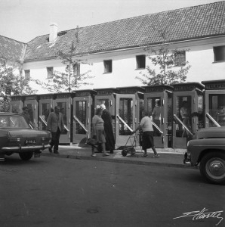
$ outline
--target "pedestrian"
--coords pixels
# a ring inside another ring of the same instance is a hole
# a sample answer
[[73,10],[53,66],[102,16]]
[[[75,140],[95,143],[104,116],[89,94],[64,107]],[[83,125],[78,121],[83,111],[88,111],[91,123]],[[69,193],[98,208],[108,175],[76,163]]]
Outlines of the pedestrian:
[[27,123],[31,128],[35,128],[35,126],[33,122],[31,120],[30,113],[29,115],[29,110],[27,106],[24,106],[22,109],[23,111],[21,115],[24,117]]
[[102,110],[102,116],[101,116],[104,122],[104,128],[106,136],[106,150],[110,151],[110,153],[114,153],[113,152],[115,149],[115,140],[113,132],[112,117],[110,113],[106,108],[104,104],[101,104],[100,107]]
[[[106,143],[104,127],[104,122],[102,118],[101,117],[102,113],[102,109],[101,108],[97,108],[96,111],[96,113],[92,120],[93,134],[93,136],[96,136],[96,142],[100,144],[101,144],[103,155],[104,156],[109,156],[108,152],[107,154],[106,152],[105,143]],[[93,150],[92,152],[92,157],[93,155]]]
[[89,146],[90,144],[92,148],[92,152],[91,156],[94,157],[96,157],[95,150],[96,147],[97,151],[98,152],[99,152],[96,146],[98,146],[96,135],[95,128],[93,124],[95,123],[98,117],[96,114],[96,110],[100,108],[99,104],[98,106],[97,104],[95,111],[95,113],[92,119],[92,126],[91,139],[88,140],[90,141]]
[[141,120],[140,124],[133,132],[133,134],[137,132],[136,131],[141,129],[143,131],[142,138],[142,148],[144,151],[144,157],[147,157],[147,149],[151,147],[154,153],[153,158],[158,158],[159,156],[155,148],[154,143],[153,132],[154,134],[152,123],[151,117],[150,119],[148,111],[145,111],[145,115]]
[[52,136],[52,139],[50,145],[52,146],[49,148],[49,152],[52,153],[52,149],[54,146],[54,152],[55,154],[59,154],[58,149],[60,135],[63,130],[64,130],[64,126],[63,117],[62,113],[60,113],[60,107],[56,106],[54,111],[49,114],[47,121],[47,130],[51,132]]

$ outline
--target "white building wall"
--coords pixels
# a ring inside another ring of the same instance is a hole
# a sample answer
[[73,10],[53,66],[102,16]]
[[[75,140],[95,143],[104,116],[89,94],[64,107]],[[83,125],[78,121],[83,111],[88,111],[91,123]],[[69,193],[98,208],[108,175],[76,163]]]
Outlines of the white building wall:
[[[139,48],[134,50],[115,52],[100,54],[91,56],[90,54],[87,59],[88,64],[81,64],[81,74],[88,72],[90,72],[87,74],[93,77],[87,81],[93,84],[80,87],[80,89],[95,88],[106,88],[130,86],[142,86],[141,81],[135,78],[146,72],[146,70],[140,69],[136,69],[136,55],[147,54],[143,49]],[[186,60],[190,63],[191,67],[188,73],[186,82],[199,82],[207,80],[225,79],[225,62],[214,63],[214,59],[213,46],[225,45],[225,40],[221,38],[219,39],[192,42],[177,44],[172,47],[172,49],[178,48],[183,49],[189,49],[186,53]],[[54,70],[63,72],[65,69],[65,65],[63,65],[59,59],[50,61],[27,63],[24,65],[24,69],[30,69],[31,77],[43,81],[47,81],[47,67],[54,67]],[[104,67],[103,60],[112,60],[112,73],[104,73]],[[146,65],[150,65],[150,60],[146,57]],[[46,93],[40,89],[38,93]]]

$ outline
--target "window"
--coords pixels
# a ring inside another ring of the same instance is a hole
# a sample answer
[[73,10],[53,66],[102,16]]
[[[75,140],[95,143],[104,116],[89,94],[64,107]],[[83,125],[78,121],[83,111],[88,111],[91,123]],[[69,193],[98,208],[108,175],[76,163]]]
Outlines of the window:
[[25,79],[28,80],[30,79],[30,70],[24,70],[25,75]]
[[214,52],[214,61],[216,62],[221,61],[225,61],[225,46],[218,46],[213,48]]
[[144,55],[138,55],[140,56],[136,56],[137,69],[144,69],[146,66],[146,56]]
[[185,51],[176,51],[174,55],[174,65],[177,66],[184,66],[186,63],[186,55]]
[[80,64],[79,63],[75,63],[73,66],[74,75],[79,76],[80,76]]
[[112,71],[112,60],[105,60],[104,63],[104,73],[111,73]]
[[47,79],[52,79],[53,77],[53,67],[47,67]]

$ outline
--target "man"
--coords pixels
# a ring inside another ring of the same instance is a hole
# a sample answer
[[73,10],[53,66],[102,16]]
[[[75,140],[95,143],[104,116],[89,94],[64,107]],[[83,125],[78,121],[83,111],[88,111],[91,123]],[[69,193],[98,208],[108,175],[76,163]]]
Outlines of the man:
[[56,106],[54,112],[50,112],[50,113],[47,120],[47,130],[49,130],[51,132],[52,136],[52,140],[50,144],[51,146],[49,149],[50,154],[52,151],[53,146],[54,148],[54,152],[55,154],[59,154],[58,149],[60,135],[63,130],[64,130],[64,126],[63,117],[62,113],[60,113],[60,107]]
[[133,131],[133,135],[137,130],[142,129],[143,132],[142,137],[142,148],[144,151],[144,157],[147,157],[147,149],[151,147],[154,153],[153,158],[158,158],[159,156],[155,148],[154,143],[153,132],[154,134],[152,123],[151,117],[150,119],[148,111],[145,111],[145,115],[141,120],[140,125]]
[[112,121],[112,117],[108,110],[106,110],[106,108],[104,104],[101,104],[100,107],[102,110],[102,116],[101,116],[104,122],[104,128],[106,136],[106,150],[110,151],[110,153],[113,153],[113,151],[115,148],[115,141],[113,132]]

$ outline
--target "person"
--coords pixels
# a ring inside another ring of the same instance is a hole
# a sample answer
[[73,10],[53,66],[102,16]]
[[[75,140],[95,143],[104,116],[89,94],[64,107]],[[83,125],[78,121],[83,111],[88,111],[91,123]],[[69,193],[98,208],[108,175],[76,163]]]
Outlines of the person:
[[[153,121],[160,129],[161,112],[160,101],[159,99],[158,99],[156,99],[155,106],[152,113]],[[162,133],[158,132],[158,130],[155,132],[153,133],[157,136],[160,136],[161,134]]]
[[[182,120],[182,121],[187,128],[190,128],[190,110],[188,108],[188,103],[187,101],[183,101],[182,104],[181,108],[180,109],[180,113]],[[182,137],[184,137],[187,133],[184,127],[183,130]]]
[[153,132],[154,134],[153,128],[152,121],[147,110],[144,115],[145,115],[141,120],[140,125],[133,131],[133,135],[137,131],[141,129],[143,131],[142,136],[142,148],[144,151],[144,157],[147,157],[147,149],[151,147],[154,153],[153,157],[156,158],[160,157],[159,156],[155,148],[154,143]]
[[[101,106],[97,105],[95,110],[95,114],[92,118],[92,131],[91,135],[93,136],[91,136],[92,140],[91,138],[92,144],[91,143],[92,149],[92,155],[90,156],[95,157],[96,157],[95,150],[95,149],[97,145],[96,137],[96,133],[94,128],[95,128],[93,124],[95,123],[93,122],[96,122],[98,116],[96,114],[96,110],[100,108],[100,107]],[[99,152],[98,150],[97,148],[97,152]]]
[[27,106],[24,106],[22,109],[23,111],[21,115],[24,117],[27,123],[31,128],[35,128],[34,125],[34,124],[31,120],[30,113],[29,115],[29,110]]
[[110,151],[110,153],[114,153],[113,152],[115,149],[115,141],[113,131],[112,121],[112,117],[110,113],[106,108],[104,104],[101,104],[100,107],[102,110],[102,116],[101,116],[104,122],[104,128],[106,136],[106,150]]
[[61,133],[64,129],[64,125],[62,113],[60,113],[60,108],[57,106],[56,105],[54,112],[50,112],[50,113],[47,120],[47,130],[51,132],[52,136],[52,139],[50,145],[52,146],[49,148],[49,152],[52,153],[52,149],[54,146],[54,152],[55,154],[59,154],[58,149],[60,135]]
[[[96,113],[92,120],[93,134],[93,136],[96,136],[96,139],[97,143],[101,144],[103,155],[104,156],[109,156],[108,152],[107,154],[106,152],[105,143],[106,143],[104,127],[104,122],[102,118],[101,117],[102,113],[102,109],[101,108],[97,108],[96,111]],[[92,151],[92,157],[93,155],[93,149]]]

